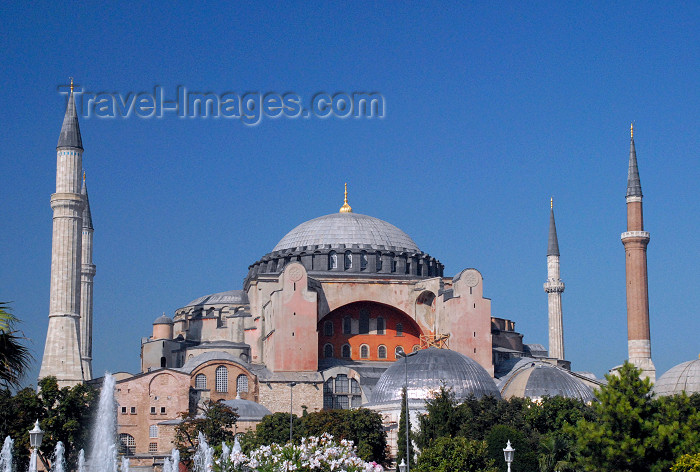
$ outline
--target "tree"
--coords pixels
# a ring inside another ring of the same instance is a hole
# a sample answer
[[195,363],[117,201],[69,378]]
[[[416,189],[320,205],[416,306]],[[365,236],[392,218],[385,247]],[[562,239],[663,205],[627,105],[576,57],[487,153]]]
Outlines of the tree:
[[443,385],[433,398],[426,400],[426,414],[419,416],[419,431],[416,435],[416,444],[421,450],[429,446],[431,442],[438,438],[448,436],[457,436],[462,426],[460,411],[457,407],[457,403],[454,394],[451,389],[447,388]]
[[422,451],[418,459],[417,472],[496,472],[500,470],[494,466],[494,461],[487,454],[487,444],[483,441],[470,440],[463,437],[449,437],[445,436],[437,439]]
[[[278,412],[264,417],[262,421],[258,423],[254,431],[250,431],[244,435],[244,439],[241,444],[245,452],[263,445],[280,444],[284,444],[289,441],[290,413]],[[304,435],[302,424],[302,420],[295,415],[292,415],[293,423],[293,442],[298,443]]]
[[203,434],[211,445],[219,445],[223,442],[234,443],[235,435],[232,429],[238,417],[236,411],[221,402],[209,401],[200,414],[196,412],[181,413],[182,422],[175,427],[175,447],[179,450],[181,458],[185,461],[190,460],[196,448],[196,443],[199,433]]
[[537,470],[538,466],[537,454],[538,440],[535,438],[527,437],[519,430],[511,426],[502,424],[496,424],[486,436],[487,450],[487,456],[494,461],[495,465],[504,465],[504,455],[503,450],[509,440],[515,451],[516,459],[512,465],[512,472],[527,472]]
[[700,472],[700,454],[685,454],[678,459],[670,469],[671,472]]
[[578,465],[586,470],[605,470],[611,472],[655,472],[666,471],[682,453],[700,452],[700,415],[685,395],[670,398],[654,399],[651,392],[651,383],[648,378],[640,379],[641,370],[626,362],[615,375],[606,376],[608,383],[597,392],[598,403],[594,405],[596,420],[579,420],[575,428],[568,428],[576,438],[578,450],[577,459]]
[[396,460],[398,465],[403,460],[412,468],[414,464],[413,444],[410,420],[410,416],[406,408],[407,394],[405,387],[402,392],[402,404],[399,425],[397,440],[398,446],[397,456]]
[[22,343],[24,336],[17,330],[13,327],[20,321],[11,313],[8,303],[0,302],[0,383],[4,388],[18,387],[23,377],[25,372],[29,367],[32,361],[32,357],[29,351]]

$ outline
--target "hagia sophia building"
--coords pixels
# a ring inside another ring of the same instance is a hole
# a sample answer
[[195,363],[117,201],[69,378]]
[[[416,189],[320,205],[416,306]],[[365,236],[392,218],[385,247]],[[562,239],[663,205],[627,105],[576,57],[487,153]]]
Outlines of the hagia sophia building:
[[[557,394],[592,402],[594,389],[602,383],[591,374],[574,372],[564,356],[562,298],[565,286],[560,276],[559,251],[553,206],[550,213],[545,290],[548,299],[549,345],[525,344],[513,321],[491,316],[491,301],[485,295],[482,273],[470,267],[448,277],[439,259],[422,251],[408,234],[388,222],[352,211],[345,189],[345,200],[338,212],[304,221],[281,238],[273,249],[251,264],[241,288],[199,297],[169,315],[157,318],[141,345],[141,372],[117,376],[118,432],[125,453],[132,456],[132,470],[154,470],[173,447],[174,429],[183,411],[195,411],[208,400],[224,402],[239,412],[236,432],[245,432],[271,412],[303,413],[325,409],[367,407],[382,414],[389,444],[395,449],[402,388],[407,384],[412,416],[424,411],[424,402],[444,381],[459,399],[476,396],[540,398]],[[40,377],[55,376],[63,387],[85,382],[101,382],[92,375],[92,287],[96,269],[92,261],[93,223],[82,168],[83,145],[72,91],[58,142],[56,192],[51,197],[53,227],[49,323]],[[633,136],[631,140],[627,195],[627,229],[622,235],[626,261],[629,360],[654,381],[656,373],[651,357],[646,262],[646,248],[651,236],[643,228],[641,188]],[[658,394],[700,391],[700,359],[676,366],[656,382]]]

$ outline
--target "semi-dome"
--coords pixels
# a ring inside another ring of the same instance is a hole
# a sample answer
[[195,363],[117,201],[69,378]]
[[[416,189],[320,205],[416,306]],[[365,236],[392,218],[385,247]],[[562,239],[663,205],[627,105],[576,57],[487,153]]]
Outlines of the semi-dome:
[[695,393],[700,393],[700,358],[682,363],[673,367],[659,378],[653,389],[656,394],[664,396],[679,394],[684,391],[688,395]]
[[374,217],[350,212],[343,212],[322,216],[305,222],[297,226],[284,236],[274,248],[272,252],[309,246],[319,246],[328,245],[335,248],[341,244],[349,247],[354,244],[365,245],[375,248],[382,246],[386,248],[396,247],[411,252],[420,252],[418,246],[406,233],[390,223]]
[[407,375],[408,379],[408,394],[409,400],[418,400],[423,401],[428,399],[444,385],[452,390],[457,400],[462,400],[472,395],[477,398],[488,396],[501,398],[494,381],[485,369],[475,361],[464,355],[448,349],[431,348],[417,351],[404,359],[398,359],[382,374],[372,392],[371,404],[378,404],[400,402]]
[[253,401],[241,399],[237,397],[235,399],[223,401],[223,404],[235,410],[238,415],[237,421],[261,421],[266,416],[271,414],[270,410],[264,406]]
[[546,396],[552,397],[557,396],[577,399],[588,403],[595,399],[592,389],[570,372],[564,369],[543,361],[534,361],[527,363],[517,364],[509,374],[502,378],[498,385],[502,397],[507,399],[513,397],[527,398],[538,400]]

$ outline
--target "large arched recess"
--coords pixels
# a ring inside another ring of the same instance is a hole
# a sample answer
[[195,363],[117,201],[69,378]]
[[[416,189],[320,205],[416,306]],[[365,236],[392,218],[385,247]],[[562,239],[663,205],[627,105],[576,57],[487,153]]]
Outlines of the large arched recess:
[[[343,360],[364,361],[394,361],[396,348],[400,347],[408,353],[420,346],[420,335],[424,334],[416,322],[404,312],[394,307],[381,303],[365,301],[348,303],[332,311],[322,318],[318,323],[319,355],[319,360],[326,358],[332,349],[332,357]],[[351,327],[350,334],[343,329],[346,317],[350,319]],[[361,317],[369,321],[369,330],[362,329]],[[350,345],[350,357],[343,355],[343,345]],[[380,317],[384,322],[383,334],[377,328]],[[382,358],[380,347],[385,349],[386,357]],[[363,356],[362,347],[366,346],[367,356]],[[332,346],[331,350],[326,346]]]

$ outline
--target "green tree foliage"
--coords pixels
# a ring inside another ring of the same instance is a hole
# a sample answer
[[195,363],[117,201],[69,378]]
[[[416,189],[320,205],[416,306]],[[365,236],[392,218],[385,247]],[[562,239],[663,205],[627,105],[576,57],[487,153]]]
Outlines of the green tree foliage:
[[[396,461],[399,465],[402,460],[407,464],[409,464],[409,469],[414,466],[413,435],[411,429],[410,417],[407,413],[406,402],[406,389],[404,388],[402,392],[402,404],[397,439],[397,444],[398,448]],[[407,431],[408,433],[408,442],[407,439]]]
[[185,461],[189,461],[196,450],[196,441],[200,432],[206,437],[208,442],[213,445],[219,445],[223,442],[233,443],[235,435],[232,429],[236,422],[238,415],[235,410],[220,402],[209,401],[201,412],[190,412],[181,414],[182,422],[175,427],[175,446],[180,452],[181,458]]
[[597,394],[599,402],[594,405],[596,421],[580,420],[572,430],[577,440],[578,452],[578,465],[585,470],[594,471],[605,470],[611,472],[654,472],[667,471],[677,456],[684,452],[700,452],[700,416],[686,395],[673,398],[654,399],[651,392],[651,382],[647,379],[640,379],[641,370],[626,362],[615,375],[607,375],[608,385],[601,387]]
[[36,420],[40,420],[40,425],[45,434],[39,454],[44,461],[52,456],[56,443],[61,440],[66,448],[66,459],[70,467],[76,466],[78,451],[88,447],[90,426],[92,422],[92,415],[97,402],[98,393],[94,388],[83,384],[71,388],[67,387],[59,389],[55,377],[48,377],[40,380],[41,393],[31,388],[22,389],[13,396],[9,390],[0,390],[0,437],[10,436],[15,440],[13,455],[16,470],[26,470],[29,458],[29,430],[32,429]]
[[7,388],[15,388],[19,387],[21,380],[31,364],[32,357],[29,351],[22,343],[25,339],[21,332],[15,329],[18,319],[11,312],[8,304],[0,301],[0,386]]
[[433,441],[430,446],[421,451],[417,465],[417,472],[498,472],[498,468],[494,466],[494,461],[488,457],[486,443],[482,441],[470,440],[463,437],[452,437],[444,436]]
[[[372,461],[382,464],[386,463],[386,439],[381,416],[377,413],[367,409],[360,408],[351,410],[330,410],[308,413],[301,418],[293,416],[293,442],[298,444],[303,436],[320,436],[324,433],[330,433],[336,440],[346,439],[352,441],[357,449],[358,456],[366,461]],[[289,413],[274,413],[263,418],[254,431],[245,434],[241,443],[243,450],[247,452],[262,445],[279,444],[286,444],[289,440]]]
[[700,454],[685,454],[678,459],[670,469],[671,472],[700,472]]
[[496,424],[489,432],[486,437],[488,457],[492,459],[497,466],[505,466],[505,462],[503,450],[506,446],[507,442],[510,441],[512,446],[516,451],[514,461],[511,468],[512,472],[525,472],[536,471],[538,468],[538,460],[537,453],[538,441],[532,437],[528,437],[519,430],[511,426],[503,424]]

